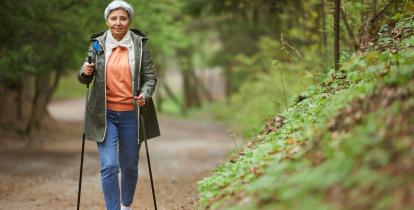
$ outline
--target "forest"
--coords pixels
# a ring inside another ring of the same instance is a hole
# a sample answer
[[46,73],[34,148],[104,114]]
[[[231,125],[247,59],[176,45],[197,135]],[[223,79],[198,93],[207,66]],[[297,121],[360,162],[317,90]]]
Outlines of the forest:
[[[153,98],[159,114],[169,119],[187,120],[218,125],[226,130],[231,146],[221,160],[195,180],[197,199],[184,209],[270,209],[414,209],[414,180],[411,176],[414,172],[414,88],[414,2],[410,0],[192,0],[185,1],[169,0],[128,0],[136,12],[130,28],[137,28],[148,34],[151,53],[154,59],[159,82]],[[1,0],[0,5],[2,28],[0,32],[0,128],[0,144],[6,152],[8,146],[24,140],[20,149],[25,150],[48,141],[38,138],[52,138],[63,132],[51,113],[49,106],[54,102],[84,98],[85,88],[75,78],[83,62],[91,34],[108,29],[102,13],[110,1],[66,0]],[[11,187],[0,186],[0,194]],[[179,208],[170,206],[165,209]]]
[[[193,108],[210,107],[218,118],[231,121],[244,136],[252,136],[261,129],[261,124],[274,112],[286,108],[287,102],[291,96],[305,89],[307,85],[314,84],[334,63],[333,41],[334,34],[333,17],[334,1],[231,1],[191,1],[183,2],[164,0],[159,2],[129,1],[136,9],[137,18],[130,28],[139,28],[151,35],[151,49],[154,55],[160,81],[164,79],[165,73],[174,68],[179,70],[181,79],[181,90],[173,92],[167,83],[162,83],[157,94],[157,105],[159,110],[184,115]],[[7,114],[1,111],[3,115],[14,114],[8,118],[19,119],[14,123],[19,131],[29,134],[33,127],[39,127],[42,120],[47,114],[46,108],[57,89],[61,79],[78,70],[86,48],[89,35],[104,30],[105,26],[101,12],[108,3],[85,1],[46,1],[38,0],[35,5],[30,1],[22,1],[16,2],[6,0],[2,2],[1,13],[4,17],[4,27],[1,34],[2,45],[1,54],[1,93],[8,101],[2,104],[0,110],[15,109]],[[346,1],[341,3],[340,30],[341,59],[345,59],[373,44],[380,26],[391,19],[397,19],[411,12],[411,1],[382,1]],[[203,72],[214,68],[219,68],[224,87],[223,93],[213,93],[214,88],[200,79]],[[236,113],[247,113],[254,108],[257,112],[249,117],[240,115]],[[74,89],[71,94],[83,94],[84,91]]]

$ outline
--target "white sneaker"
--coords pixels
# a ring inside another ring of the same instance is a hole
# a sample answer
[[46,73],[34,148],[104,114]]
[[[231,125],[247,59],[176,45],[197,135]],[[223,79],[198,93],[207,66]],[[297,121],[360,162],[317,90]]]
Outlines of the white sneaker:
[[121,204],[121,210],[131,210],[131,208],[130,207],[126,207]]

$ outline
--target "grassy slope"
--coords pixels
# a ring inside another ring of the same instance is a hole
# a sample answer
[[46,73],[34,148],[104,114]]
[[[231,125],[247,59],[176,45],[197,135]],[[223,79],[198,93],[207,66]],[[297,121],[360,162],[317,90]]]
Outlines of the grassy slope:
[[201,209],[262,209],[395,209],[414,209],[414,203],[414,49],[414,16],[397,23],[395,27],[383,30],[383,34],[375,48],[362,55],[353,57],[343,64],[340,72],[330,71],[320,86],[312,86],[292,103],[287,111],[280,114],[268,125],[270,133],[245,146],[239,156],[217,168],[213,175],[204,179],[198,183]]

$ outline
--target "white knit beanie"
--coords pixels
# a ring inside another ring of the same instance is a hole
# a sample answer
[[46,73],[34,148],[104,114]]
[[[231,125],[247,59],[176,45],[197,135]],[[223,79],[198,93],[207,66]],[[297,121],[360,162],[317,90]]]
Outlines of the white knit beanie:
[[126,11],[128,13],[130,21],[132,21],[134,15],[134,11],[131,5],[126,2],[122,0],[114,0],[107,6],[104,12],[104,17],[106,22],[107,21],[109,16],[112,11],[118,9],[122,9]]

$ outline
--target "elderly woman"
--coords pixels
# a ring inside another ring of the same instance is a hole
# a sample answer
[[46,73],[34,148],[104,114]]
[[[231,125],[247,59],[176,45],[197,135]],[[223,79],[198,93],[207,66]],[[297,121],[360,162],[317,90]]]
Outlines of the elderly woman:
[[[148,37],[141,31],[129,28],[134,15],[133,7],[123,0],[114,0],[105,9],[104,16],[109,30],[92,35],[91,42],[85,61],[78,75],[79,81],[84,84],[93,82],[93,86],[87,106],[85,124],[85,135],[88,140],[96,141],[100,159],[100,168],[104,198],[108,210],[129,210],[133,199],[138,177],[138,161],[141,142],[144,132],[148,138],[159,136],[159,129],[154,107],[151,98],[157,82],[152,60],[147,44]],[[141,127],[140,114],[145,120],[145,127]],[[121,186],[119,186],[118,178],[119,168],[121,172]],[[89,57],[92,62],[87,62]]]

